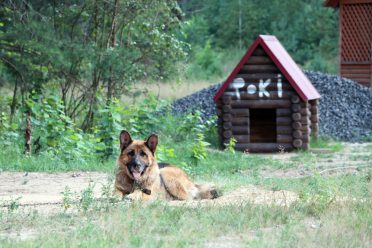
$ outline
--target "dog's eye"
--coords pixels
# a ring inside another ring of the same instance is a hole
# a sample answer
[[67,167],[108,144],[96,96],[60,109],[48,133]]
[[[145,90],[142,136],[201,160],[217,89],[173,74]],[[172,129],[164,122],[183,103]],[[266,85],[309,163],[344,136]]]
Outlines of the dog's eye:
[[141,157],[146,157],[148,155],[143,151],[141,151],[140,154]]
[[132,150],[127,153],[129,157],[130,156],[134,156],[135,154],[134,150]]

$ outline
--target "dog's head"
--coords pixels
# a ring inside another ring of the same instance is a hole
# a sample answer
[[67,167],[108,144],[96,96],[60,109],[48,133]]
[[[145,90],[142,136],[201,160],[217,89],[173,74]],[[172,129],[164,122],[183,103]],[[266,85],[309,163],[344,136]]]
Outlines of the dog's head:
[[130,134],[126,131],[122,131],[120,134],[120,151],[119,164],[123,169],[127,170],[127,174],[132,180],[139,181],[154,169],[152,167],[156,166],[155,159],[155,153],[158,142],[158,136],[154,134],[150,135],[145,141],[139,140],[132,140]]

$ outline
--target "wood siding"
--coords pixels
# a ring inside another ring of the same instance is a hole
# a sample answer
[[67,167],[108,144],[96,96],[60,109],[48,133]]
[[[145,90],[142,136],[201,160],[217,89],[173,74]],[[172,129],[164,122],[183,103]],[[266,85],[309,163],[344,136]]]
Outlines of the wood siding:
[[372,1],[364,1],[356,2],[350,1],[348,2],[340,2],[340,75],[343,77],[348,78],[368,87],[372,87],[372,7]]
[[[234,138],[236,141],[235,149],[247,152],[259,152],[288,151],[298,148],[307,149],[309,146],[311,119],[311,106],[316,109],[316,105],[311,105],[307,102],[303,102],[299,96],[262,48],[259,45],[253,52],[251,57],[247,60],[235,76],[235,79],[239,78],[241,83],[241,87],[237,87],[233,82],[223,93],[222,97],[216,102],[218,110],[218,130],[221,140],[222,145],[229,143],[230,139]],[[263,83],[266,83],[263,91]]]

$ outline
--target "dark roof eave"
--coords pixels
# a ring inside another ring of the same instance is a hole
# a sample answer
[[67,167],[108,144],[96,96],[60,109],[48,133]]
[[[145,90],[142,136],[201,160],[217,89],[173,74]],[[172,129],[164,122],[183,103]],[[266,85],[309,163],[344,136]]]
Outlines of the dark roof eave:
[[323,6],[327,7],[338,8],[339,4],[339,0],[326,0],[323,4]]

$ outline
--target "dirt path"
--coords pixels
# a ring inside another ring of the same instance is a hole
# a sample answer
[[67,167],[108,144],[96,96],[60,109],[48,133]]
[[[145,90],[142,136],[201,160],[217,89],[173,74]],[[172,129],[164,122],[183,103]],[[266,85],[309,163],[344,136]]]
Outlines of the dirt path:
[[[0,206],[5,207],[14,202],[22,207],[29,207],[36,208],[43,212],[55,212],[54,209],[61,210],[61,205],[65,188],[68,187],[72,193],[78,194],[92,185],[94,196],[98,198],[102,196],[102,188],[113,183],[112,175],[104,173],[92,172],[45,173],[0,172]],[[363,144],[347,144],[342,152],[334,153],[329,157],[325,156],[317,158],[313,168],[302,168],[301,166],[292,168],[277,170],[268,169],[260,172],[263,177],[273,177],[290,178],[307,176],[314,172],[314,167],[325,175],[331,175],[335,173],[348,173],[362,169],[371,169],[372,167],[370,152],[365,149],[370,148],[371,143]],[[289,205],[298,199],[298,195],[294,192],[282,190],[278,191],[273,191],[252,185],[248,185],[226,193],[221,197],[212,201],[210,200],[183,202],[171,202],[170,204],[176,206],[188,206],[192,207],[210,205],[219,205],[238,204],[248,202],[255,204],[271,204],[283,206]],[[272,155],[274,159],[283,160],[287,161],[299,154],[293,153],[279,154]],[[337,170],[342,166],[347,167],[347,169]]]
[[[271,156],[275,159],[292,163],[292,167],[285,169],[273,170],[272,168],[264,169],[259,174],[265,178],[298,178],[310,176],[316,172],[323,176],[341,175],[353,173],[364,170],[372,170],[372,155],[370,150],[372,145],[372,143],[368,142],[366,143],[344,143],[344,148],[339,152],[333,152],[326,149],[311,149],[313,157],[309,158],[311,162],[311,166],[304,166],[300,162],[296,162],[296,156],[300,156],[296,153],[275,154]],[[296,163],[300,163],[302,165],[295,166]]]
[[299,199],[297,193],[291,191],[283,190],[274,191],[253,185],[248,185],[226,193],[220,197],[213,200],[187,201],[184,202],[180,201],[174,201],[170,202],[170,205],[175,206],[199,207],[202,206],[218,206],[235,205],[239,205],[247,203],[254,204],[262,204],[284,206],[289,206],[293,203]]
[[[25,208],[34,208],[44,213],[55,212],[62,209],[61,205],[65,188],[68,187],[71,192],[79,193],[89,187],[89,185],[94,185],[94,196],[97,198],[101,197],[103,186],[112,183],[108,174],[95,172],[63,173],[32,173],[4,172],[0,174],[0,204],[4,207],[9,206],[12,201],[16,201],[19,206]],[[249,185],[225,194],[219,198],[214,200],[209,200],[182,202],[176,201],[169,203],[174,206],[184,206],[193,207],[211,205],[219,205],[240,204],[249,202],[255,204],[263,204],[288,205],[296,201],[298,197],[296,193],[288,191],[273,191],[251,185]]]
[[103,185],[107,184],[109,176],[105,173],[91,172],[50,173],[35,173],[3,172],[0,175],[0,203],[17,200],[18,203],[22,205],[40,205],[61,203],[62,199],[62,193],[67,186],[72,192],[80,192],[93,184],[95,185],[94,190],[95,196],[100,196]]

